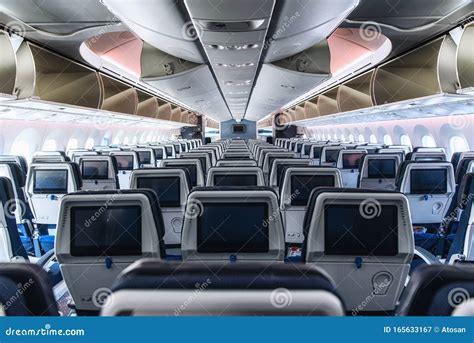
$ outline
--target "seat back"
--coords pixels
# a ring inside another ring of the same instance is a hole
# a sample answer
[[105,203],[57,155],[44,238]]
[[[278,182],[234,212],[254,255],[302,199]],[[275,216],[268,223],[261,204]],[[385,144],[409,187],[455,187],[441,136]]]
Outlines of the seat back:
[[[303,245],[303,256],[306,263],[319,265],[333,278],[345,302],[346,310],[355,312],[388,311],[394,310],[407,278],[414,252],[414,241],[410,217],[409,202],[402,193],[352,189],[314,189],[310,197],[307,213],[304,222],[305,241]],[[366,301],[370,297],[374,301]]]
[[474,171],[474,157],[464,157],[463,159],[459,161],[457,168],[456,167],[455,172],[456,184],[459,184],[465,174],[469,173]]
[[285,231],[285,242],[290,243],[302,244],[304,239],[303,228],[304,218],[307,210],[307,206],[310,194],[313,189],[319,187],[342,187],[343,183],[341,173],[337,168],[313,166],[288,166],[284,168],[282,177],[283,181],[280,190],[280,207],[282,214]]
[[297,154],[293,152],[269,152],[265,154],[264,161],[262,167],[263,173],[266,181],[268,182],[270,171],[270,169],[272,165],[274,160],[280,158],[278,159],[284,158],[289,159],[293,158],[297,158]]
[[269,179],[268,185],[271,187],[279,194],[279,186],[280,186],[279,182],[284,166],[290,165],[293,166],[308,166],[313,162],[309,159],[303,158],[302,159],[290,158],[289,159],[285,158],[274,158],[272,164],[270,168]]
[[138,153],[134,151],[119,151],[115,152],[111,152],[110,155],[115,157],[116,161],[117,161],[118,177],[120,189],[129,189],[130,185],[130,176],[132,171],[139,168],[139,160]]
[[279,152],[287,153],[289,152],[285,149],[281,149],[274,147],[268,148],[270,147],[266,147],[264,148],[259,150],[257,154],[257,156],[255,156],[255,160],[257,161],[257,165],[262,168],[265,160],[265,156],[267,153],[274,152],[272,153]]
[[159,201],[165,227],[164,241],[167,249],[171,252],[180,248],[181,240],[181,232],[186,202],[189,193],[191,188],[191,182],[187,169],[173,168],[156,168],[154,169],[142,169],[133,171],[131,177],[131,189],[152,189],[157,194]]
[[265,260],[282,261],[284,257],[284,249],[283,228],[276,194],[271,189],[264,187],[205,187],[194,189],[190,194],[187,201],[182,236],[182,252],[183,260],[218,260],[231,261],[247,260],[258,261]]
[[208,172],[207,182],[206,186],[265,186],[264,176],[261,168],[257,167],[212,167]]
[[[162,160],[167,159],[166,150],[164,146],[152,146],[151,148],[153,149],[155,157],[155,162],[157,167],[160,167],[161,165]],[[187,146],[186,143],[185,145]]]
[[[173,144],[164,144],[166,154],[166,158],[168,159],[172,159],[176,158],[176,156],[175,149]],[[195,148],[194,146],[193,149]]]
[[211,160],[209,153],[205,152],[201,152],[198,150],[194,150],[194,151],[186,153],[181,154],[180,159],[197,159],[201,161],[202,168],[204,173],[207,174],[207,172],[212,165]]
[[45,271],[38,265],[30,263],[0,263],[0,283],[3,287],[0,287],[0,301],[3,311],[6,316],[59,316],[58,308],[50,285],[50,281]]
[[463,301],[474,297],[474,267],[458,265],[454,266],[440,265],[427,265],[418,267],[412,274],[409,283],[400,300],[400,304],[397,309],[396,314],[400,316],[449,316]]
[[[149,260],[141,260],[130,267],[116,282],[111,299],[102,311],[103,316],[121,316],[125,315],[140,316],[146,315],[175,316],[260,316],[264,315],[279,316],[297,315],[312,316],[340,316],[344,314],[342,302],[333,283],[320,268],[290,264],[244,263],[229,263],[231,264],[197,262],[178,264],[165,263]],[[186,301],[192,297],[193,301]]]
[[4,177],[0,177],[0,199],[1,203],[0,210],[0,261],[5,262],[9,262],[15,260],[28,260],[28,256],[26,251],[22,244],[15,220],[15,212],[17,208],[13,187],[10,179]]
[[8,162],[12,162],[18,164],[20,167],[23,173],[26,175],[28,171],[28,167],[26,159],[22,156],[14,155],[0,155],[0,163]]
[[218,160],[216,166],[219,167],[241,167],[239,166],[246,167],[256,167],[257,165],[256,161],[252,159],[242,159],[238,160],[230,159],[231,160],[228,159],[224,160]]
[[341,150],[339,154],[338,159],[336,166],[341,172],[343,182],[343,186],[347,188],[356,188],[358,185],[360,166],[363,160],[363,157],[367,154],[367,150],[357,149],[347,149],[345,150]]
[[158,199],[152,190],[136,190],[94,191],[69,194],[62,199],[60,212],[55,249],[56,256],[59,263],[63,277],[79,312],[99,310],[103,300],[104,292],[111,287],[114,280],[128,265],[141,258],[145,257],[164,258],[165,250],[163,243],[164,226]]
[[446,154],[442,152],[414,152],[410,154],[406,156],[408,156],[410,160],[419,162],[434,161],[440,162],[447,161]]
[[83,185],[82,190],[110,190],[119,189],[118,170],[117,162],[115,156],[101,155],[94,156],[79,156],[79,166],[81,173],[82,183]]
[[204,174],[201,161],[200,159],[193,159],[189,158],[183,159],[168,159],[162,161],[162,167],[169,168],[185,168],[188,170],[191,180],[191,186],[196,187],[205,186],[205,181]]
[[63,163],[34,163],[30,165],[26,183],[26,189],[31,208],[33,211],[37,224],[51,224],[56,225],[58,218],[60,200],[68,193],[75,192],[81,189],[82,185],[79,169],[77,164],[72,162],[67,162]]
[[217,148],[213,147],[202,146],[197,149],[196,148],[196,152],[204,152],[208,153],[210,160],[210,165],[211,167],[216,165],[218,158],[218,153]]
[[136,152],[137,152],[138,158],[138,160],[140,168],[152,168],[156,167],[156,160],[155,153],[154,149],[150,148],[136,148],[132,150]]
[[399,190],[407,196],[410,204],[412,220],[413,224],[429,224],[440,223],[443,219],[449,207],[455,192],[455,181],[453,167],[450,162],[419,162],[406,164],[406,168],[400,170],[400,186]]
[[310,150],[310,157],[308,158],[312,159],[312,164],[315,165],[320,165],[321,159],[322,149],[327,145],[323,144],[312,144]]
[[397,171],[401,161],[400,154],[366,154],[362,160],[358,186],[364,189],[392,190],[396,189],[396,181]]
[[326,146],[322,148],[321,154],[320,165],[323,166],[327,166],[336,167],[340,151],[347,149],[343,146]]
[[8,178],[11,181],[14,194],[14,200],[16,205],[15,214],[15,219],[17,224],[21,224],[23,220],[32,220],[33,216],[31,209],[26,198],[25,191],[26,176],[23,172],[18,164],[13,162],[0,162],[0,176]]

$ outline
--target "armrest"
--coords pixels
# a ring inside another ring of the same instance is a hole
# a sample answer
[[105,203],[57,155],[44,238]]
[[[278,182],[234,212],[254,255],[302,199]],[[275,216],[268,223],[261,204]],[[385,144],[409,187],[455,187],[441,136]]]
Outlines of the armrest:
[[440,260],[433,255],[433,254],[426,250],[420,247],[416,246],[414,252],[414,254],[420,257],[425,263],[430,265],[433,264],[443,264],[439,261]]

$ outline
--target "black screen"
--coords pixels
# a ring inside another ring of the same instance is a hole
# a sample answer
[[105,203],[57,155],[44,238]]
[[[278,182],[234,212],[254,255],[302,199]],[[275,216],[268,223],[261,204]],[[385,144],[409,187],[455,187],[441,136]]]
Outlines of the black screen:
[[332,163],[336,163],[337,161],[338,155],[340,150],[336,149],[326,149],[325,152],[326,162]]
[[410,171],[410,181],[411,194],[443,194],[447,193],[447,169],[415,169]]
[[67,194],[67,184],[68,170],[34,170],[34,193],[45,194]]
[[153,190],[157,193],[161,207],[180,207],[180,177],[139,177],[137,180],[137,188],[148,188]]
[[197,185],[197,168],[195,164],[174,164],[170,165],[167,165],[168,168],[173,168],[175,167],[182,168],[186,169],[189,173],[191,179],[192,187],[198,186]]
[[225,175],[214,175],[214,186],[257,186],[257,175],[227,175],[223,174]]
[[108,161],[83,161],[82,164],[82,178],[85,179],[90,179],[94,180],[99,179],[108,179]]
[[296,206],[306,206],[311,192],[314,188],[321,187],[335,187],[335,180],[334,176],[330,175],[291,175],[291,192],[292,196],[291,205]]
[[306,144],[304,147],[304,155],[309,155],[310,153],[310,152],[312,145],[310,145]]
[[347,154],[343,154],[343,169],[358,169],[362,158],[365,154],[363,153],[349,153]]
[[151,162],[151,152],[149,151],[137,151],[138,155],[139,163],[142,164],[150,164]]
[[297,143],[296,147],[297,151],[297,153],[300,153],[302,149],[303,143]]
[[173,155],[173,147],[171,146],[166,146],[165,148],[167,157],[172,157]]
[[233,125],[232,128],[232,132],[235,133],[244,133],[245,131],[245,125]]
[[133,155],[114,155],[116,159],[117,163],[117,166],[119,170],[133,170]]
[[430,161],[444,161],[444,158],[440,156],[439,157],[433,156],[417,156],[419,157],[415,157],[415,161],[425,161],[423,162]]
[[395,178],[396,171],[395,164],[395,159],[369,159],[368,162],[368,175],[367,173],[368,178],[385,179],[391,179]]
[[163,158],[163,149],[161,148],[157,149],[154,149],[155,157],[156,160],[162,160]]
[[202,214],[198,217],[197,224],[197,252],[202,253],[265,253],[269,251],[268,225],[265,224],[268,218],[268,205],[264,203],[240,204],[225,204],[207,203],[203,205]]
[[175,144],[173,145],[175,153],[175,154],[179,154],[180,145],[179,144]]
[[313,150],[313,158],[318,159],[322,156],[321,155],[322,147],[315,147]]
[[71,256],[132,256],[141,255],[141,208],[138,206],[132,206],[92,207],[73,207],[71,210]]
[[395,256],[398,252],[398,208],[394,205],[384,205],[377,208],[374,216],[367,208],[368,215],[364,215],[364,205],[329,205],[325,206],[324,220],[325,222],[325,255],[340,255],[365,256],[369,255],[390,256]]

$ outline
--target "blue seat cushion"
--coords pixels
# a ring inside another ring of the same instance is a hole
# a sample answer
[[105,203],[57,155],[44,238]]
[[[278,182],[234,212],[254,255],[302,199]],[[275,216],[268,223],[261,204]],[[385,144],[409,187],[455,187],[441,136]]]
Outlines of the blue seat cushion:
[[49,251],[50,250],[54,249],[55,236],[49,235],[44,235],[39,237],[40,246],[45,253]]
[[35,255],[34,247],[33,243],[29,237],[24,236],[20,236],[20,237],[22,244],[26,251],[28,255],[33,256]]
[[415,242],[415,246],[418,246],[423,248],[429,251],[433,250],[437,243],[439,238],[439,234],[429,233],[415,233],[414,236]]

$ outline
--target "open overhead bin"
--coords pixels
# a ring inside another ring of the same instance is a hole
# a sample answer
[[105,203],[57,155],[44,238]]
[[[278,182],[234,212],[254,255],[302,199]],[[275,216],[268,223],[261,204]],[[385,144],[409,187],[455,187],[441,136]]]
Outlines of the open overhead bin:
[[44,49],[24,40],[18,49],[16,54],[17,62],[15,86],[15,93],[19,99],[32,98],[37,98],[44,101],[48,101],[91,108],[100,108],[102,97],[102,86],[98,75],[95,71]]
[[16,58],[14,50],[11,43],[10,38],[6,32],[0,30],[0,49],[2,57],[0,63],[0,93],[2,94],[13,95],[15,88],[16,66]]
[[142,91],[137,90],[138,102],[137,110],[136,114],[140,116],[155,118],[159,117],[158,116],[159,105],[159,101],[156,97]]
[[457,75],[460,87],[463,89],[467,88],[474,87],[474,24],[465,27],[458,45],[457,50],[456,57]]
[[101,73],[100,76],[103,88],[103,101],[101,107],[102,110],[124,113],[129,114],[136,114],[138,106],[138,97],[136,89],[127,85],[127,84],[111,78]]
[[445,93],[455,93],[458,82],[456,72],[456,54],[457,46],[451,35],[446,35],[395,59],[375,69],[373,88],[373,99],[377,105],[434,95]]
[[317,104],[320,117],[321,116],[332,114],[339,112],[339,110],[337,102],[337,97],[338,87],[331,89],[322,94],[318,95],[317,100]]
[[374,70],[373,70],[352,79],[337,87],[337,102],[339,111],[343,112],[349,111],[375,106],[372,98],[372,86]]

